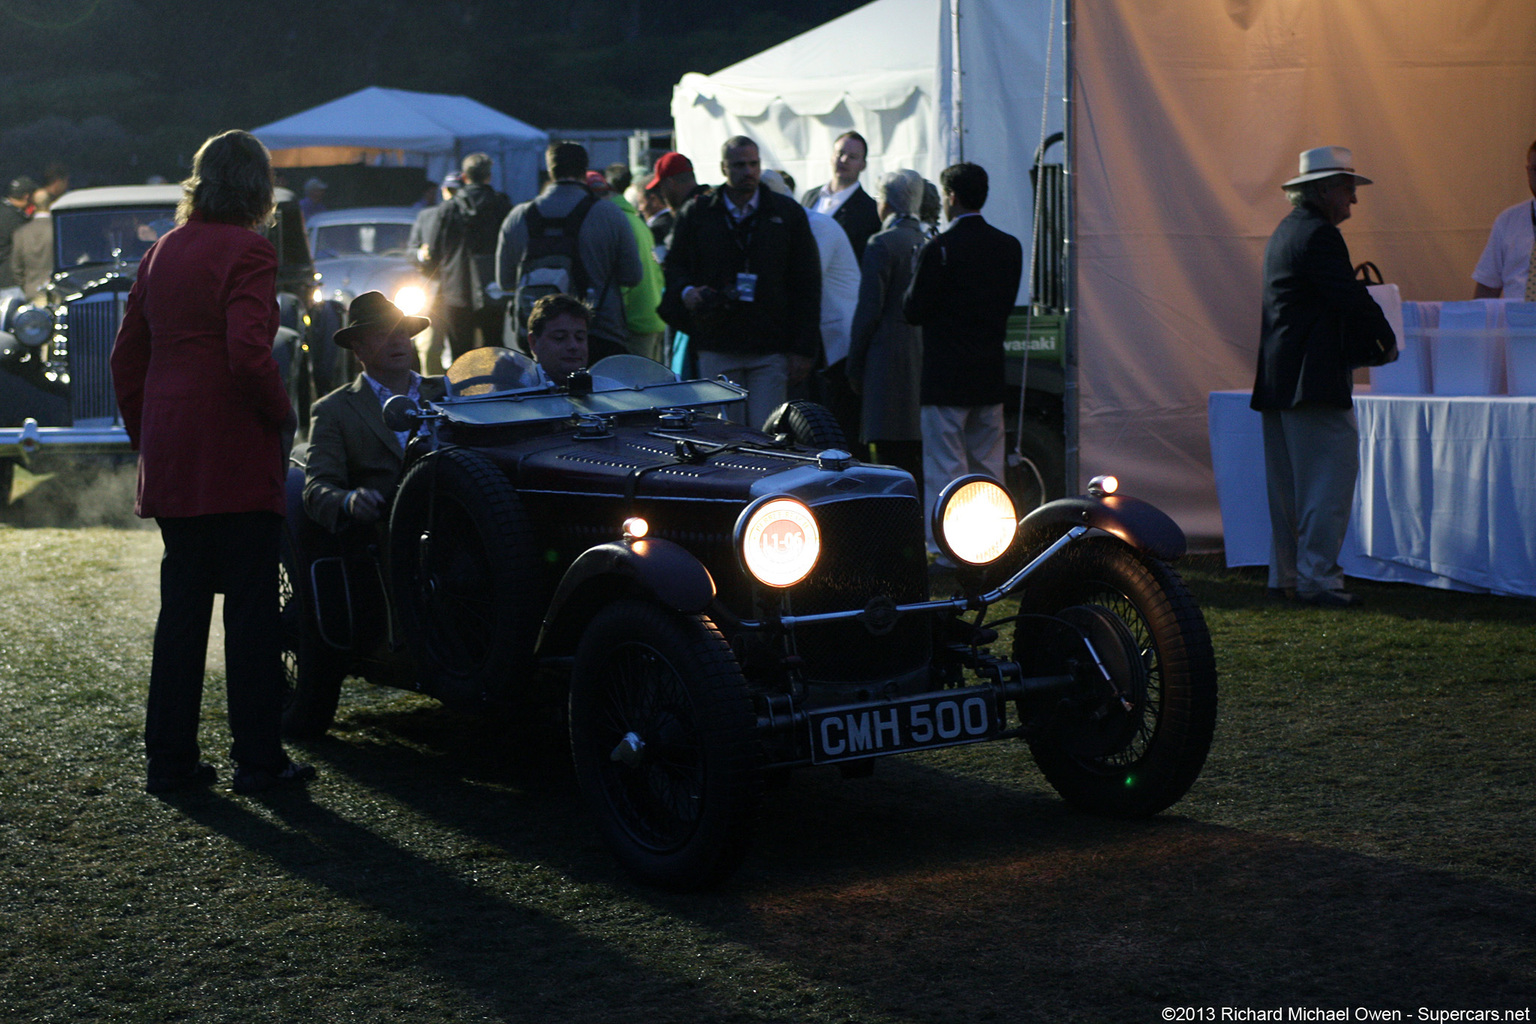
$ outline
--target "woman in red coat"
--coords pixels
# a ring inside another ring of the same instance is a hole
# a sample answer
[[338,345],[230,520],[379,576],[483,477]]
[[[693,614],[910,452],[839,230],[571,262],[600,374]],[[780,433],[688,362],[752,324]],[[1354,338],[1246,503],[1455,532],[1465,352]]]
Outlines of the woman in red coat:
[[279,323],[275,292],[277,253],[259,230],[275,209],[270,158],[264,146],[247,132],[232,131],[207,139],[196,155],[174,228],[157,241],[142,258],[112,354],[112,371],[123,422],[139,457],[136,513],[159,523],[165,550],[161,572],[162,605],[156,627],[146,720],[147,790],[163,792],[211,784],[217,776],[212,766],[201,761],[197,735],[213,594],[223,592],[228,709],[236,792],[248,793],[305,782],[315,771],[290,761],[280,742],[283,691],[278,604],[278,570],[287,442],[291,437],[292,410],[271,348]]

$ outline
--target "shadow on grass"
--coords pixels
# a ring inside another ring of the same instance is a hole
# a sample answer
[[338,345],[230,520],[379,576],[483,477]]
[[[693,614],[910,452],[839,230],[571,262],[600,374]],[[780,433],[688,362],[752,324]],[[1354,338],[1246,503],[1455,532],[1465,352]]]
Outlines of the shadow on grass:
[[[1404,1010],[1472,1004],[1519,1008],[1536,999],[1536,895],[1309,842],[1200,823],[1171,813],[1146,821],[1113,821],[1073,813],[1037,777],[1023,748],[986,747],[883,761],[871,779],[846,782],[830,771],[802,771],[768,793],[756,842],[744,866],[719,892],[679,896],[625,884],[585,818],[556,729],[508,744],[504,729],[423,707],[407,714],[375,713],[346,723],[369,742],[330,740],[312,748],[330,767],[516,862],[533,862],[582,883],[604,886],[744,947],[818,986],[844,993],[875,1016],[934,1021],[1150,1019],[1148,1007],[1168,1004],[1356,1006]],[[411,885],[423,869],[437,901],[458,902],[484,926],[510,910],[365,837],[356,837],[381,894]],[[1019,785],[999,785],[971,775],[966,758],[1018,759]],[[499,1003],[510,996],[493,977],[475,975]],[[1433,843],[1434,822],[1404,821]],[[546,925],[544,943],[575,941]]]

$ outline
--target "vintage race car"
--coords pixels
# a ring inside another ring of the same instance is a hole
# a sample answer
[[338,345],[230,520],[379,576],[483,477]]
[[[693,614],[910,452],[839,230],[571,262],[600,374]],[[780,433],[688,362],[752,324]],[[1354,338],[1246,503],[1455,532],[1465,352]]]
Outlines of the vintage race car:
[[955,480],[935,502],[937,541],[960,568],[932,587],[916,483],[902,470],[856,462],[842,447],[834,418],[817,405],[787,403],[760,433],[718,417],[744,394],[724,379],[683,381],[639,356],[610,357],[563,389],[542,388],[522,357],[506,350],[475,350],[453,365],[447,398],[419,410],[398,396],[383,411],[391,428],[419,430],[382,530],[330,536],[302,515],[302,472],[292,473],[284,575],[289,731],[313,735],[330,726],[344,675],[415,688],[458,706],[564,701],[579,786],[616,858],[641,881],[674,889],[710,885],[742,859],[766,774],[803,766],[837,765],[854,775],[882,756],[988,741],[1024,741],[1047,779],[1075,807],[1113,815],[1152,815],[1178,800],[1198,776],[1213,736],[1217,699],[1213,650],[1202,614],[1168,561],[1183,553],[1183,533],[1161,512],[1097,479],[1087,495],[1050,502],[1020,520],[1005,489],[982,476]]
[[[182,189],[178,184],[89,188],[67,192],[51,207],[55,261],[44,307],[18,301],[0,302],[0,504],[9,493],[12,467],[52,455],[131,458],[130,445],[119,414],[110,373],[110,353],[141,258],[157,237],[172,228]],[[268,235],[279,253],[277,289],[281,321],[273,351],[301,418],[305,420],[313,396],[302,331],[314,284],[314,271],[297,204],[286,190],[278,190],[278,210]]]

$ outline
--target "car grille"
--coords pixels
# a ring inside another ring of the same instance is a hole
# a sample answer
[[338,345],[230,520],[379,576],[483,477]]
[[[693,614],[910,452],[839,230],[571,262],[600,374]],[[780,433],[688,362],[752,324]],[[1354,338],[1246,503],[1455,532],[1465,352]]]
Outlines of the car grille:
[[[913,497],[883,496],[825,503],[813,507],[822,539],[822,557],[808,580],[793,589],[792,610],[797,616],[863,607],[872,599],[885,595],[901,605],[927,599],[926,557],[920,503]],[[927,662],[930,645],[929,619],[907,615],[889,635],[874,636],[858,621],[809,626],[797,630],[797,646],[810,678],[829,681],[853,681],[895,677]]]
[[71,388],[71,413],[76,422],[93,419],[117,419],[117,407],[110,369],[110,354],[123,313],[123,295],[116,292],[103,292],[83,298],[69,304],[67,337]]

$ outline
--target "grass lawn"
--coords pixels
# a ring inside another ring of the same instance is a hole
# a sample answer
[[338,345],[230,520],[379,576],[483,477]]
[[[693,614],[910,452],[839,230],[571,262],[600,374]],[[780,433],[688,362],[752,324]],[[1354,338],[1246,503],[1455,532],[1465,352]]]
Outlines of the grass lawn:
[[0,1020],[27,1021],[699,1022],[1154,1022],[1166,1007],[1315,1008],[1387,1010],[1516,1009],[1536,1006],[1536,619],[1531,602],[1361,583],[1366,608],[1340,614],[1268,599],[1262,575],[1201,559],[1182,567],[1211,624],[1223,690],[1216,742],[1204,773],[1184,801],[1148,822],[1103,821],[1067,811],[1017,745],[991,744],[886,761],[865,781],[809,770],[768,793],[757,843],[742,869],[715,893],[677,897],[637,888],[620,876],[581,809],[557,729],[544,723],[470,719],[413,696],[348,682],[337,729],[295,752],[322,773],[308,795],[256,800],[231,794],[217,630],[201,735],[222,781],[209,792],[164,801],[142,793],[141,723],[157,594],[158,534],[141,528],[0,528],[0,908]]

